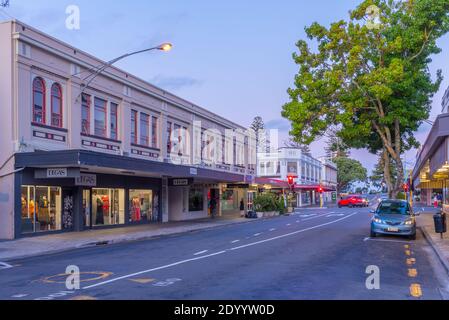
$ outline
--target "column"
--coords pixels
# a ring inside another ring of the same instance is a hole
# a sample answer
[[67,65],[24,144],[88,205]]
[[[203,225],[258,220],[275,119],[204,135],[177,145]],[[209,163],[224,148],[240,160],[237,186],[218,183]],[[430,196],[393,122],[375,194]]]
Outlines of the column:
[[84,230],[83,207],[83,188],[81,187],[77,187],[73,189],[73,230],[76,231],[82,231]]
[[160,200],[160,205],[162,218],[162,222],[165,223],[169,221],[168,204],[169,199],[168,190],[168,177],[164,176],[162,179],[161,193]]

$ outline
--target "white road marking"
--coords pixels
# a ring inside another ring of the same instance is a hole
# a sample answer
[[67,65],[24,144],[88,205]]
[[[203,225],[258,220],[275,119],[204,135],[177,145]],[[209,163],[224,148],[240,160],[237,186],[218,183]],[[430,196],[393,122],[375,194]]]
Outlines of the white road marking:
[[288,237],[305,232],[340,222],[353,216],[358,213],[354,213],[344,217],[333,221],[311,227],[275,237],[255,242],[245,245],[229,249],[198,257],[184,260],[176,262],[166,265],[126,275],[108,280],[101,282],[88,286],[81,288],[84,290],[102,286],[107,284],[134,277],[144,274],[160,270],[166,269],[184,264],[191,262],[197,261],[220,255],[228,252],[237,250],[252,246]]
[[325,217],[335,217],[333,216],[337,217],[340,217],[346,215],[344,214],[330,214]]
[[195,256],[204,254],[205,253],[209,251],[207,250],[203,250],[205,251],[201,251],[194,254]]
[[300,223],[300,220],[297,220],[296,223]]
[[395,240],[385,239],[376,239],[368,237],[365,237],[363,241],[365,242],[370,241],[387,242],[404,243],[411,243],[408,241]]
[[23,298],[29,296],[29,294],[15,294],[17,295],[13,295],[12,298]]
[[291,224],[287,224],[286,226],[291,226]]
[[272,232],[276,230],[277,229],[273,228],[268,231]]
[[352,214],[344,217],[333,221],[318,225],[304,229],[289,233],[271,238],[255,242],[237,247],[231,248],[232,251],[237,250],[248,247],[264,243],[276,240],[283,238],[288,237],[308,231],[312,230],[339,222],[349,218],[359,213],[354,213]]
[[258,233],[254,234],[254,237],[260,236],[261,234],[262,233]]
[[13,268],[13,266],[4,262],[0,262],[0,270],[4,269],[8,269]]
[[241,240],[235,240],[231,242],[233,244],[239,242]]

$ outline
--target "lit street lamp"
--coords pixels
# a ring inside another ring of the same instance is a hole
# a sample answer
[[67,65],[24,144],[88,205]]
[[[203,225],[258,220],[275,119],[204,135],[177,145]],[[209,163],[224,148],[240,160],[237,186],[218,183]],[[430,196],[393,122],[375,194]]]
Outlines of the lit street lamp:
[[[172,43],[164,43],[160,45],[155,47],[154,47],[125,54],[107,62],[103,64],[90,69],[86,71],[79,72],[72,75],[75,76],[85,72],[90,72],[82,81],[84,82],[81,84],[82,89],[80,94],[77,98],[83,94],[85,89],[91,84],[94,79],[108,68],[117,62],[125,58],[138,54],[155,50],[158,50],[166,52],[170,51],[173,47]],[[83,83],[86,82],[88,83]]]

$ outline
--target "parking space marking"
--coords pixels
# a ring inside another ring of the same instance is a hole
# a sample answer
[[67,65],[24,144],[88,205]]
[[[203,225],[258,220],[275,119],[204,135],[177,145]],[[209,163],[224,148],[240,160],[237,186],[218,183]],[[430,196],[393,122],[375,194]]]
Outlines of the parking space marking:
[[155,279],[149,278],[137,278],[135,279],[129,279],[129,281],[135,282],[141,284],[147,284],[155,281]]
[[88,301],[93,300],[91,301],[98,300],[97,298],[91,296],[85,295],[81,295],[83,296],[77,296],[70,299],[68,300],[79,301]]
[[409,241],[396,240],[386,239],[378,239],[369,237],[365,237],[363,241],[365,242],[370,241],[387,242],[404,243],[409,243]]
[[30,295],[28,294],[16,294],[10,297],[17,299],[24,298]]
[[411,269],[408,269],[408,276],[412,278],[413,278],[417,277],[418,273],[417,269],[413,268],[409,268]]
[[406,260],[406,264],[409,266],[411,266],[415,264],[416,263],[416,259],[414,258],[409,258],[407,259]]
[[14,267],[15,266],[13,266],[9,264],[4,262],[0,262],[0,270],[6,269],[10,269]]
[[406,257],[407,256],[411,256],[412,252],[411,254],[411,250],[405,250]]
[[[80,282],[85,282],[101,280],[107,278],[113,274],[112,272],[96,271],[92,271],[94,272],[81,272],[79,273],[80,277],[83,275],[89,275],[92,277],[84,279],[80,279]],[[65,284],[66,282],[66,278],[73,274],[62,273],[64,274],[59,274],[47,277],[44,278],[39,281],[41,281],[45,283],[50,283]]]

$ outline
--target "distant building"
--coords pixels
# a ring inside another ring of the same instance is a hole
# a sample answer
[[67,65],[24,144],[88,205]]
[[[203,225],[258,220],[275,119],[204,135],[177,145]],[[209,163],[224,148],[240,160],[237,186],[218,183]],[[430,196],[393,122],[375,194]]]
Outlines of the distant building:
[[294,199],[294,205],[298,207],[319,204],[319,190],[322,188],[325,201],[332,201],[332,192],[336,191],[336,166],[326,159],[318,160],[296,148],[282,147],[277,152],[269,153],[258,153],[257,160],[257,174],[259,183],[263,183],[272,184],[274,188],[287,189],[289,188],[287,181],[289,176],[293,176],[295,184],[293,188],[296,194],[296,199]]

